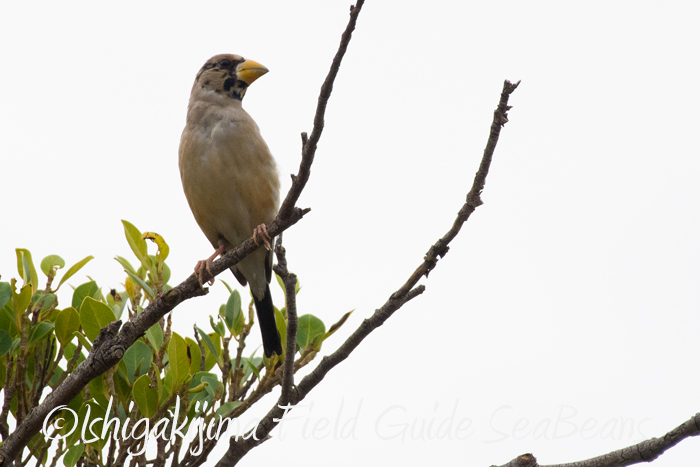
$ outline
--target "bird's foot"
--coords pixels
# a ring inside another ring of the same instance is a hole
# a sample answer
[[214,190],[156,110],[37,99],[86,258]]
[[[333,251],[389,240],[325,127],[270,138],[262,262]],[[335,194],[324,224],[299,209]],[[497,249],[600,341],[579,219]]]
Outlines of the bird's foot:
[[267,251],[271,249],[270,241],[271,243],[271,238],[269,235],[265,224],[259,224],[253,231],[253,238],[256,245],[261,246],[261,241]]
[[211,286],[214,282],[214,277],[212,276],[210,267],[212,262],[210,258],[206,260],[202,260],[198,261],[194,269],[194,272],[198,279],[200,287],[203,287],[204,283],[203,279],[205,272],[212,278],[207,282]]
[[210,278],[208,282],[210,286],[214,284],[214,277],[211,271],[211,265],[214,260],[223,252],[226,246],[224,242],[220,242],[218,247],[210,257],[204,260],[198,261],[194,269],[195,274],[198,279],[200,287],[203,287],[204,274],[206,270],[206,273]]

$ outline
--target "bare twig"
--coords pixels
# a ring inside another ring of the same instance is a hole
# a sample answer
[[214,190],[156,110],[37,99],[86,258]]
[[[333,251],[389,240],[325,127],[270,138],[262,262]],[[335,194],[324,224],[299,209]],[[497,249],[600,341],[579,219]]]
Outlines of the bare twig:
[[581,461],[563,464],[540,466],[532,454],[523,454],[500,467],[622,467],[655,460],[666,451],[686,438],[700,435],[700,413],[697,413],[687,421],[670,431],[660,438],[654,437],[631,446],[600,456]]
[[297,277],[287,270],[286,251],[282,244],[282,235],[277,240],[275,251],[277,258],[277,264],[274,271],[282,278],[285,288],[285,292],[287,316],[287,337],[285,353],[284,372],[280,400],[282,405],[290,404],[290,394],[294,381],[293,375],[294,371],[294,358],[296,351],[296,339],[298,322],[296,308],[296,291]]
[[313,130],[309,138],[306,133],[301,133],[302,143],[302,163],[298,174],[292,177],[292,186],[286,198],[281,206],[278,218],[285,219],[291,215],[295,205],[310,175],[310,168],[313,161],[318,142],[321,136],[324,126],[325,111],[332,91],[334,82],[356,25],[357,19],[365,0],[358,0],[356,5],[350,7],[350,19],[341,37],[341,42],[332,62],[329,72],[321,88],[314,120]]
[[475,209],[483,203],[480,196],[485,184],[493,154],[503,125],[508,122],[507,113],[510,108],[507,103],[510,95],[519,85],[520,81],[514,84],[506,80],[504,84],[499,103],[495,111],[487,144],[483,154],[479,169],[475,176],[472,187],[467,196],[466,202],[460,210],[450,230],[429,249],[424,258],[423,262],[400,289],[394,294],[394,298],[400,298],[411,290],[418,282],[422,276],[427,276],[437,263],[438,259],[444,257],[449,250],[448,245],[458,234],[462,226],[468,219]]

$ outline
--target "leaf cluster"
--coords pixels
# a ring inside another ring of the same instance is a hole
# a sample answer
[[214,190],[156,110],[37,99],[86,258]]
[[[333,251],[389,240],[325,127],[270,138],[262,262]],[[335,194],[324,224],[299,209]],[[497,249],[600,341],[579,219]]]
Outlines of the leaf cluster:
[[[34,436],[25,450],[27,461],[33,456],[40,464],[53,465],[61,458],[66,467],[82,464],[121,465],[131,456],[137,464],[154,463],[146,457],[147,434],[157,445],[157,457],[162,466],[167,458],[185,465],[196,461],[196,438],[188,448],[183,437],[157,437],[158,433],[171,433],[174,424],[184,432],[226,417],[238,418],[281,381],[280,363],[288,356],[275,356],[271,359],[256,355],[259,348],[244,356],[246,340],[256,322],[252,299],[245,308],[240,293],[224,282],[230,297],[209,320],[210,333],[196,325],[191,338],[173,332],[171,314],[154,325],[124,353],[122,360],[103,375],[94,379],[67,405],[54,413],[47,430]],[[126,239],[135,258],[135,266],[121,255],[115,258],[125,272],[124,284],[104,294],[96,281],[92,279],[73,288],[70,306],[59,307],[57,291],[94,257],[88,256],[60,274],[66,263],[59,255],[49,255],[40,262],[40,269],[46,277],[46,287],[39,289],[39,276],[27,249],[16,249],[18,275],[21,281],[0,282],[0,385],[3,389],[4,402],[0,420],[0,433],[5,439],[10,431],[10,420],[17,426],[48,392],[56,389],[86,357],[102,328],[115,321],[135,318],[150,303],[169,289],[170,270],[166,262],[170,249],[162,236],[152,232],[141,233],[133,224],[122,220]],[[334,324],[328,331],[320,318],[307,314],[299,317],[294,370],[300,369],[314,358],[323,343],[339,326]],[[275,310],[278,329],[286,349],[287,307]],[[147,240],[156,244],[156,254],[149,254]],[[217,443],[207,438],[207,453]],[[59,275],[58,286],[51,287]]]

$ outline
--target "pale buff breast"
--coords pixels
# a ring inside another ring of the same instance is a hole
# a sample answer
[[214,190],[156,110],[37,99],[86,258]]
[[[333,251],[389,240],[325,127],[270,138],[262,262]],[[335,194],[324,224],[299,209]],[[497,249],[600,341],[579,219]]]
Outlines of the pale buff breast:
[[219,235],[224,237],[233,247],[250,237],[256,225],[273,221],[279,206],[279,180],[274,160],[254,121],[239,105],[223,107],[207,102],[191,102],[186,126],[182,136],[179,161],[184,191],[196,220],[213,246],[217,248]]

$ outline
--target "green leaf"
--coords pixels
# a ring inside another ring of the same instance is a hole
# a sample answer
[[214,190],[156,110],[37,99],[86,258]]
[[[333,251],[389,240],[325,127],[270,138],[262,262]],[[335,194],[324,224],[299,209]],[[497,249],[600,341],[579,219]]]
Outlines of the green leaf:
[[133,383],[139,377],[147,373],[152,361],[153,352],[150,347],[141,340],[137,340],[124,354],[122,361],[123,361],[127,369],[126,374],[129,383]]
[[32,294],[38,290],[38,278],[32,259],[31,253],[26,249],[17,248],[16,251],[18,272],[23,279],[25,285],[30,283],[32,287]]
[[275,307],[274,308],[276,320],[276,327],[280,335],[282,348],[286,352],[287,334],[287,321],[280,310]]
[[220,282],[222,282],[225,286],[230,294],[232,293],[232,289],[227,282],[221,279],[220,278]]
[[133,268],[133,267],[128,260],[120,256],[116,256],[114,259],[127,271],[129,271],[134,274],[136,274],[136,269]]
[[42,259],[40,267],[46,276],[50,276],[53,272],[55,275],[56,269],[60,269],[65,266],[65,262],[60,256],[56,255],[50,255]]
[[132,393],[139,410],[144,417],[149,419],[154,416],[158,408],[158,392],[156,388],[150,388],[151,380],[150,378],[146,373],[137,379],[134,383]]
[[230,328],[232,328],[236,320],[236,315],[241,314],[242,302],[239,291],[235,289],[230,295],[225,308],[225,313],[224,317],[227,325]]
[[152,270],[148,257],[146,240],[142,239],[141,232],[132,224],[126,220],[122,220],[122,225],[123,223],[126,238],[132,251],[145,269]]
[[83,302],[86,297],[93,297],[99,292],[99,288],[94,280],[86,283],[82,284],[75,289],[73,294],[72,301],[72,307],[76,309],[79,312]]
[[19,294],[13,294],[13,309],[17,317],[21,316],[30,304],[32,296],[32,287],[28,284],[23,286]]
[[16,322],[17,317],[13,312],[12,307],[8,304],[0,310],[0,329],[1,329],[7,332],[12,336],[16,336],[20,333]]
[[186,344],[188,348],[188,355],[190,362],[190,374],[195,374],[201,370],[201,351],[199,345],[193,340],[188,337],[186,340]]
[[159,323],[155,323],[154,325],[149,328],[146,332],[146,336],[154,351],[158,352],[163,343],[163,331]]
[[73,357],[77,349],[77,345],[72,342],[70,342],[65,346],[64,353],[64,357],[67,362],[71,360]]
[[225,337],[225,327],[223,321],[224,320],[219,319],[218,323],[215,322],[213,317],[210,314],[210,323],[213,329],[219,336],[224,337]]
[[12,289],[9,283],[5,282],[0,282],[0,310],[9,302],[12,297]]
[[88,262],[95,258],[91,255],[82,259],[82,260],[70,267],[62,277],[56,290],[66,281],[81,269]]
[[282,278],[276,272],[275,275],[276,279],[278,283],[278,284],[282,290],[285,294],[285,298],[286,296],[286,288]]
[[162,396],[163,390],[163,385],[160,376],[160,370],[156,364],[155,362],[151,362],[151,368],[155,377],[157,396],[159,401]]
[[[257,364],[260,364],[258,363],[254,363],[254,361],[251,357],[251,359],[244,359],[247,364],[250,371],[255,374],[259,381],[260,379],[261,381],[261,376],[257,368]],[[261,358],[257,358],[260,359],[261,361]]]
[[212,353],[206,345],[204,345],[205,363],[204,371],[211,371],[217,364],[217,356],[222,355],[222,343],[221,339],[219,335],[215,333],[210,333],[209,336],[214,346],[217,350],[216,354]]
[[73,335],[73,336],[78,338],[78,339],[82,344],[85,349],[89,352],[92,348],[92,344],[91,343],[85,336],[85,335],[78,331],[76,331]]
[[51,293],[47,293],[40,291],[33,297],[33,301],[36,300],[34,305],[38,304],[42,313],[50,309],[56,302],[57,305],[57,299],[55,295]]
[[187,355],[187,346],[185,341],[181,336],[176,333],[173,333],[168,343],[167,350],[170,368],[174,379],[175,387],[179,388],[188,376],[190,364]]
[[118,371],[114,375],[113,379],[116,393],[123,406],[128,406],[128,402],[130,402],[131,388],[129,385],[128,381],[126,381],[123,375]]
[[151,300],[155,300],[155,294],[152,289],[148,286],[144,280],[140,278],[137,274],[134,274],[127,270],[125,270],[128,276],[135,282],[144,290]]
[[108,389],[105,387],[103,377],[99,376],[90,381],[88,386],[90,391],[90,394],[95,402],[106,408],[109,402],[107,396],[109,396]]
[[215,348],[214,344],[208,334],[204,332],[201,328],[197,327],[196,328],[200,335],[200,338],[211,353],[216,359],[216,361],[220,368],[223,368],[223,359],[219,354],[218,349]]
[[[78,414],[78,418],[76,422],[80,425],[71,435],[66,438],[66,445],[77,444],[81,437],[82,427],[86,427],[85,432],[85,439],[90,440],[101,435],[105,416],[105,408],[92,401],[83,404]],[[94,447],[97,449],[104,447],[109,438],[106,435],[105,439],[98,439],[90,443]],[[70,426],[72,416],[66,419],[66,424]],[[88,405],[90,405],[89,418],[88,417]],[[99,418],[102,420],[97,420]]]
[[12,336],[4,330],[0,330],[0,357],[4,356],[7,352],[11,349],[13,341]]
[[241,334],[243,326],[242,301],[238,291],[234,290],[230,295],[225,308],[224,317],[227,326],[232,334],[238,336]]
[[65,467],[74,467],[77,463],[83,454],[85,450],[85,444],[80,443],[69,448],[64,456],[63,461]]
[[[283,280],[279,275],[275,273],[276,278],[278,283],[280,287],[284,293],[285,297],[285,302],[286,300],[286,288],[284,284]],[[297,279],[295,286],[295,295],[298,294],[301,288],[298,276]]]
[[315,340],[323,336],[325,332],[325,325],[320,319],[310,314],[299,316],[298,320],[297,343],[301,349],[305,349],[309,344],[314,343]]
[[28,347],[30,347],[38,342],[47,336],[51,331],[54,327],[54,323],[46,322],[40,322],[31,327],[29,332],[28,343]]
[[17,350],[18,350],[20,342],[21,339],[19,337],[14,340],[10,349],[10,354],[14,356],[17,354]]
[[[69,403],[66,408],[59,413],[58,417],[63,419],[62,427],[59,431],[60,434],[65,436],[72,430],[74,431],[70,438],[74,438],[75,432],[80,432],[80,427],[81,419],[76,419],[75,414],[80,411],[82,405],[83,393],[81,390]],[[67,445],[75,444],[73,442]],[[79,439],[80,433],[77,436]]]
[[87,296],[83,301],[79,311],[81,325],[85,333],[90,340],[94,341],[99,334],[100,330],[116,320],[113,311],[106,304],[96,300],[91,297]]
[[171,271],[168,265],[164,263],[162,265],[162,278],[163,284],[167,284],[171,277]]
[[[161,400],[160,399],[161,404],[166,402],[166,401],[174,392],[176,388],[174,386],[174,379],[171,371],[167,371],[167,368],[163,380],[163,392]],[[176,389],[179,390],[179,388]]]
[[221,405],[216,411],[216,415],[222,417],[227,417],[230,412],[242,404],[242,402],[238,401],[230,401],[232,402],[227,402]]
[[195,407],[198,401],[200,403],[199,410],[200,414],[204,408],[202,403],[206,402],[207,410],[208,413],[213,405],[216,391],[220,385],[220,382],[215,374],[207,372],[198,372],[193,377],[189,385],[188,392],[190,393],[189,400],[189,407]]

